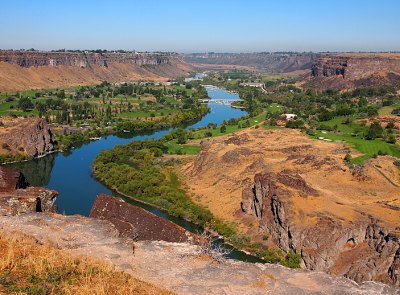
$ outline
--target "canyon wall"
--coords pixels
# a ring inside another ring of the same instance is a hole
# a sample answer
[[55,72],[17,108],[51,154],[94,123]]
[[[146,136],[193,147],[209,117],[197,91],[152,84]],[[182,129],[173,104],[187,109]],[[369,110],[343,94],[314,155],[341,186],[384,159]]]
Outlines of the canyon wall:
[[314,61],[309,71],[300,79],[304,82],[303,86],[315,88],[320,90],[324,90],[328,88],[339,89],[352,89],[356,87],[388,84],[398,88],[400,79],[400,53],[372,53],[358,54],[344,53],[342,54],[335,54],[319,55]]
[[330,55],[328,56],[321,56],[316,59],[312,65],[311,72],[313,77],[325,77],[340,76],[346,80],[353,80],[368,76],[377,72],[395,72],[400,73],[400,58],[396,58],[395,56],[381,56],[377,55],[365,56],[352,56]]
[[187,54],[183,55],[183,58],[186,62],[194,64],[226,65],[245,66],[267,69],[274,72],[290,72],[298,70],[306,70],[310,69],[312,63],[317,56],[317,54],[307,53],[299,54],[295,53],[291,54],[287,53],[206,53],[202,54]]
[[0,62],[5,62],[24,67],[51,66],[58,66],[62,65],[67,66],[72,66],[85,67],[94,65],[107,66],[108,62],[113,62],[127,64],[135,64],[140,66],[145,65],[157,65],[170,62],[171,59],[177,59],[180,57],[176,54],[167,53],[163,54],[159,53],[111,53],[113,52],[102,53],[82,52],[84,53],[64,52],[49,52],[27,51],[0,51]]
[[242,210],[258,219],[260,223],[259,231],[269,234],[275,244],[280,248],[286,251],[290,249],[301,254],[304,267],[311,270],[322,271],[344,276],[359,282],[374,280],[400,286],[400,234],[388,230],[381,221],[360,212],[355,212],[352,221],[347,220],[323,211],[308,213],[300,212],[293,202],[294,195],[299,194],[305,198],[311,195],[318,198],[318,193],[309,187],[301,176],[283,171],[279,173],[257,173],[254,178],[254,187],[243,189]]
[[104,80],[112,83],[121,82],[126,82],[143,79],[160,81],[187,75],[193,68],[183,61],[180,55],[169,53],[115,53],[111,52],[103,53],[46,52],[30,51],[3,51],[0,51],[0,92],[34,89],[68,87],[73,86],[97,84]]

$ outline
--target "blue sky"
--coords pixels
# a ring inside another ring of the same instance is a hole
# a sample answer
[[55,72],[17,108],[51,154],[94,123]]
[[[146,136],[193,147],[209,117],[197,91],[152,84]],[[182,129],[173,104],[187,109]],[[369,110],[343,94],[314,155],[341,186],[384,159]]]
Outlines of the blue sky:
[[0,49],[25,49],[34,48],[38,50],[73,49],[93,49],[151,51],[165,51],[182,53],[199,52],[238,52],[311,51],[315,52],[328,51],[400,51],[400,0],[338,0],[334,1],[310,0],[263,1],[243,0],[162,1],[158,0],[136,1],[115,0],[111,1],[73,0],[69,1],[53,0],[34,1],[18,0],[9,1],[3,0],[0,19]]

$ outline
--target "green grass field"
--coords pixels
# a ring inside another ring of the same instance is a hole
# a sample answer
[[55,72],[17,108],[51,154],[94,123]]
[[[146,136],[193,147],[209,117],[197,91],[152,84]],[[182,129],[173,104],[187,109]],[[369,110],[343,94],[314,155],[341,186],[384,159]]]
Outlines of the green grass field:
[[[338,117],[340,118],[335,118],[331,120],[327,121],[320,122],[320,124],[326,125],[332,127],[332,128],[336,125],[338,131],[346,133],[353,133],[354,129],[358,127],[361,128],[362,128],[359,124],[353,123],[352,122],[356,120],[362,119],[364,118],[358,117]],[[352,123],[347,124],[343,124],[348,118],[351,122]]]
[[165,144],[168,148],[168,152],[171,154],[182,154],[195,155],[199,154],[200,150],[200,147],[196,145],[184,144],[183,145],[177,144],[177,140],[174,140]]
[[399,147],[394,144],[390,144],[382,140],[383,139],[367,140],[363,139],[359,136],[355,136],[351,134],[334,134],[327,132],[317,131],[315,136],[312,136],[312,138],[319,139],[317,138],[329,139],[333,141],[343,142],[352,144],[352,148],[366,155],[365,156],[354,158],[352,162],[356,164],[360,164],[365,161],[365,159],[371,158],[374,154],[378,154],[379,150],[392,156],[400,158],[400,151]]

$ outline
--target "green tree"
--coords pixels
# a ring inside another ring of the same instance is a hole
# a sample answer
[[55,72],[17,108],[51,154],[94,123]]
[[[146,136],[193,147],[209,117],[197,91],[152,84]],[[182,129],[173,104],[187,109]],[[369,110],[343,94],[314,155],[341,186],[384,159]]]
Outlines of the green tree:
[[373,122],[375,123],[372,123],[366,134],[366,139],[370,140],[374,140],[376,138],[382,137],[383,132],[383,128],[381,126],[378,122]]
[[25,97],[21,98],[18,102],[18,108],[25,112],[26,111],[29,109],[33,108],[33,105],[31,99],[27,97]]
[[226,131],[226,126],[224,125],[223,124],[220,128],[220,132],[223,133],[227,132]]

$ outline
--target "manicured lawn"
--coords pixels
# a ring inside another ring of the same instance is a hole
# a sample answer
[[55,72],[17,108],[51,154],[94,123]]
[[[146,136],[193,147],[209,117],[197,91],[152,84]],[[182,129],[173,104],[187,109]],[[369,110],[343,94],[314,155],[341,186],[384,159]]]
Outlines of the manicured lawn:
[[343,141],[352,144],[354,149],[361,152],[365,154],[365,156],[353,159],[353,162],[357,163],[371,157],[375,154],[378,154],[379,150],[390,155],[400,158],[400,151],[399,147],[393,144],[390,144],[382,140],[382,139],[366,140],[358,136],[354,136],[350,134],[334,134],[327,132],[317,131],[315,136],[311,137],[317,139],[322,137],[325,139],[329,139],[332,141]]
[[332,127],[332,128],[336,125],[338,131],[346,133],[353,133],[354,129],[358,127],[360,127],[360,125],[355,123],[345,124],[342,123],[344,122],[348,119],[352,122],[356,120],[359,120],[364,118],[358,117],[339,117],[328,121],[323,121],[319,123],[325,125]]
[[168,152],[172,154],[182,154],[195,155],[199,154],[200,150],[200,147],[196,145],[183,145],[177,144],[177,141],[175,140],[172,141],[165,144],[168,148]]
[[384,106],[386,107],[381,107],[383,108],[379,109],[378,113],[381,115],[390,115],[392,111],[395,107],[391,106]]

